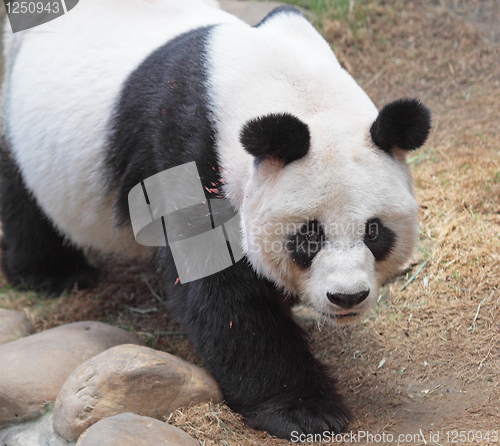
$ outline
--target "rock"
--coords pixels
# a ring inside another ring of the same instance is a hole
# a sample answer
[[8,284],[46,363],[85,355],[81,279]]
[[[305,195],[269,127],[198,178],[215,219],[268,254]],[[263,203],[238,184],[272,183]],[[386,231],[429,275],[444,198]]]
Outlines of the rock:
[[35,333],[35,328],[28,318],[21,312],[0,309],[0,345],[10,342],[29,335]]
[[221,9],[222,9],[236,16],[251,25],[255,25],[261,21],[267,14],[277,7],[283,5],[283,3],[275,2],[258,2],[234,0],[221,0],[219,1]]
[[53,424],[53,418],[52,411],[50,410],[37,421],[17,424],[13,426],[0,431],[0,445],[5,446],[73,446],[76,442],[69,442],[61,437],[54,431]]
[[141,343],[135,336],[121,329],[97,322],[79,322],[65,325],[16,340],[0,346],[1,365],[0,370],[0,426],[8,423],[32,420],[44,413],[44,405],[49,402],[54,402],[63,384],[72,371],[79,365],[93,356],[111,347],[125,343]]
[[183,431],[173,426],[149,417],[140,416],[132,413],[125,413],[111,417],[99,421],[84,432],[78,440],[75,446],[188,446],[199,446],[199,443]]
[[170,354],[148,348],[131,345],[122,345],[110,349],[94,357],[74,370],[62,388],[56,400],[54,411],[54,427],[59,434],[69,440],[76,439],[86,429],[101,419],[126,412],[131,412],[159,419],[169,414],[177,408],[208,401],[220,402],[222,397],[215,380],[200,368]]

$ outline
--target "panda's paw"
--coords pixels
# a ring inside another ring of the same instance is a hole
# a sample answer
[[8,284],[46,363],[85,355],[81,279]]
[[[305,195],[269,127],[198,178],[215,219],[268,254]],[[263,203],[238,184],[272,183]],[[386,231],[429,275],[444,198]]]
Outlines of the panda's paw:
[[69,291],[75,288],[82,289],[90,288],[96,285],[99,281],[102,270],[87,264],[70,273],[64,274],[44,274],[36,273],[19,275],[11,279],[11,283],[18,289],[34,291],[40,292],[49,296],[59,296],[65,291]]
[[351,417],[349,411],[338,395],[336,398],[330,398],[322,397],[318,399],[306,401],[301,401],[294,404],[287,404],[271,402],[261,406],[250,416],[247,415],[246,420],[248,424],[257,429],[264,430],[277,437],[290,440],[296,439],[303,434],[322,434],[326,432],[330,435],[339,433],[344,431],[347,427]]

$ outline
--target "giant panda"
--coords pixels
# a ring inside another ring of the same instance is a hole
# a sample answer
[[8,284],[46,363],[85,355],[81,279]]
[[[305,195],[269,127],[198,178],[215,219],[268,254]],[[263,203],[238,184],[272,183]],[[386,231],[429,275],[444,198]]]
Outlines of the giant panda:
[[[345,429],[351,416],[328,371],[311,353],[306,335],[291,317],[290,304],[299,300],[313,307],[324,320],[341,326],[361,319],[376,301],[378,288],[408,260],[418,236],[417,204],[405,153],[423,145],[430,130],[430,111],[416,99],[399,99],[378,109],[339,63],[328,44],[298,10],[287,6],[276,9],[254,28],[218,8],[213,0],[82,0],[71,12],[40,26],[14,35],[6,23],[1,175],[2,265],[4,274],[13,285],[55,293],[74,286],[89,287],[99,279],[99,271],[85,259],[89,249],[153,264],[172,306],[210,372],[218,382],[228,404],[252,426],[286,439],[294,433],[340,432]],[[239,216],[238,244],[243,256],[219,272],[181,284],[170,246],[144,246],[136,242],[130,219],[129,196],[135,187],[157,174],[194,161],[207,199],[224,199]]]

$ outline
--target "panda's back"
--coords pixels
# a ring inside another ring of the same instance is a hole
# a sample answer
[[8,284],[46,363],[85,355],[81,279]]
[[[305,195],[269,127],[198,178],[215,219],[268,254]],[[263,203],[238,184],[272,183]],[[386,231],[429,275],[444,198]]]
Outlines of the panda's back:
[[[6,136],[27,187],[58,229],[79,246],[132,255],[142,255],[141,248],[134,241],[130,227],[116,224],[127,219],[127,194],[133,186],[158,171],[195,160],[210,189],[216,181],[213,172],[224,171],[224,192],[237,208],[241,205],[244,188],[254,160],[239,143],[239,133],[245,122],[257,116],[287,111],[310,123],[317,119],[330,123],[336,113],[358,113],[366,109],[367,121],[373,121],[376,109],[366,95],[340,66],[328,45],[297,10],[285,6],[271,14],[257,27],[251,27],[210,4],[210,0],[86,0],[62,17],[43,25],[18,34],[7,33],[4,111]],[[146,122],[147,131],[141,135],[140,121]],[[165,123],[163,116],[154,113],[166,110]]]
[[232,16],[200,0],[159,0],[147,2],[140,0],[86,0],[62,17],[41,26],[14,35],[8,30],[5,37],[6,77],[4,85],[4,130],[11,150],[23,175],[24,181],[44,211],[68,238],[81,246],[95,247],[105,251],[136,255],[142,252],[132,238],[130,229],[120,230],[116,225],[112,195],[108,194],[105,162],[110,114],[119,98],[124,83],[134,69],[156,49],[178,35],[193,29],[221,22],[239,21]]

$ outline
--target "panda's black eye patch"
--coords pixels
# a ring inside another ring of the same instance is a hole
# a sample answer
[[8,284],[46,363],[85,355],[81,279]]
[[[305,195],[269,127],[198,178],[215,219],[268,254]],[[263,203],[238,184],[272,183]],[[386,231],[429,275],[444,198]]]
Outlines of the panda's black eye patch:
[[314,220],[308,222],[301,226],[297,233],[290,235],[286,246],[287,252],[289,252],[294,262],[301,268],[306,269],[310,267],[314,258],[323,247],[325,240],[325,234],[322,226],[318,221]]
[[388,257],[394,248],[396,241],[396,233],[382,223],[380,219],[376,218],[366,221],[365,229],[364,242],[374,256],[377,261],[383,261]]

